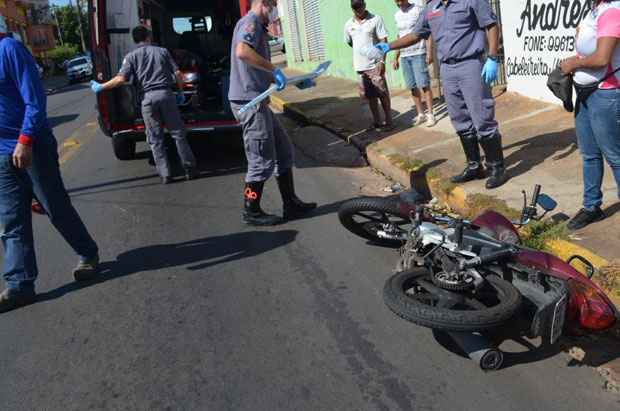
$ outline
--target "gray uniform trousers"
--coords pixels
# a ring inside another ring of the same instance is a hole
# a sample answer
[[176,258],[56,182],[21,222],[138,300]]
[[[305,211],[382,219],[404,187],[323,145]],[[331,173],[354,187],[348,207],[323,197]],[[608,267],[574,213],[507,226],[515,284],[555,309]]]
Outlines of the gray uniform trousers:
[[245,105],[238,102],[231,102],[231,106],[234,116],[241,125],[243,129],[245,151],[248,164],[248,171],[246,177],[246,182],[258,182],[265,181],[275,172],[276,176],[294,166],[294,148],[289,136],[268,106],[268,102],[264,101],[242,114],[238,111]]
[[458,135],[462,138],[476,138],[483,139],[492,137],[498,134],[498,124],[495,120],[495,103],[490,85],[486,84],[484,79],[481,75],[484,63],[482,59],[475,58],[454,64],[442,63],[441,72],[444,88],[446,106],[452,123]]
[[172,173],[165,149],[163,125],[165,121],[169,131],[176,144],[181,161],[182,167],[195,167],[196,161],[186,138],[187,130],[184,125],[177,106],[175,96],[171,90],[167,89],[155,90],[146,92],[142,101],[142,114],[145,124],[147,141],[151,148],[158,173],[162,177],[171,177]]

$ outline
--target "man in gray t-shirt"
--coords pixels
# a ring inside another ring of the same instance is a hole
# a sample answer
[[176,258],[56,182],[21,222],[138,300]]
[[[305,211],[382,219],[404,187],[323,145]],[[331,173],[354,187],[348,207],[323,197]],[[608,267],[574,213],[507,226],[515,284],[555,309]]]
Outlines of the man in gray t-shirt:
[[[245,152],[248,163],[248,170],[245,180],[243,222],[250,225],[265,226],[278,224],[282,219],[278,216],[267,214],[259,207],[265,181],[275,172],[276,178],[283,202],[283,219],[291,219],[316,208],[316,203],[304,203],[295,194],[292,171],[294,163],[294,149],[290,139],[277,118],[269,108],[268,98],[240,115],[239,111],[244,105],[268,89],[274,80],[280,91],[286,86],[286,78],[277,66],[272,64],[267,37],[267,21],[274,21],[277,16],[276,0],[253,0],[251,10],[237,24],[234,30],[231,52],[231,82],[229,90],[229,98],[234,115],[243,128]],[[301,89],[313,86],[313,82],[309,80],[296,86]]]
[[[177,64],[166,49],[149,45],[149,30],[144,26],[137,26],[132,31],[132,36],[137,48],[126,56],[117,76],[104,84],[91,81],[92,88],[95,93],[121,86],[126,83],[129,78],[133,77],[141,99],[142,113],[145,124],[147,141],[151,148],[158,173],[163,184],[168,184],[172,182],[172,174],[170,165],[165,151],[163,125],[165,121],[171,135],[176,143],[182,166],[185,170],[185,178],[189,180],[197,177],[199,173],[196,167],[196,161],[186,138],[187,131],[182,120],[177,104],[182,104],[185,99],[183,92],[183,78]],[[174,76],[178,87],[176,98],[171,89],[174,83]]]

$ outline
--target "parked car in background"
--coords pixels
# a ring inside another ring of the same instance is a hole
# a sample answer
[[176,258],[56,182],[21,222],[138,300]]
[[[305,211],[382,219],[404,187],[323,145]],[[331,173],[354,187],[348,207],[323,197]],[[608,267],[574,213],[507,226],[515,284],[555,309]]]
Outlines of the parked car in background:
[[70,84],[82,79],[88,78],[92,78],[93,66],[90,57],[79,57],[70,61],[68,66],[67,73],[67,78]]
[[280,52],[285,53],[285,45],[284,38],[282,37],[274,37],[270,35],[268,36],[269,40],[269,44],[271,53]]

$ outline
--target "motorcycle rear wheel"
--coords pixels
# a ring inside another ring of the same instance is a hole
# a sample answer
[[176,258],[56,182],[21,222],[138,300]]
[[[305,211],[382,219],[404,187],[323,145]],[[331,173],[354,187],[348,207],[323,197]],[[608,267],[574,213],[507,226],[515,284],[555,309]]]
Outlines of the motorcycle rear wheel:
[[393,224],[397,229],[397,234],[406,234],[408,231],[408,227],[402,228],[412,223],[407,219],[405,219],[398,215],[398,203],[381,198],[370,198],[358,198],[347,201],[342,205],[339,211],[338,216],[341,223],[346,229],[356,235],[382,245],[392,247],[400,247],[404,241],[379,237],[376,232],[383,229],[383,225],[387,223]]
[[390,278],[385,284],[383,294],[385,303],[394,313],[407,320],[422,326],[440,330],[449,331],[474,332],[488,330],[504,323],[515,316],[521,306],[521,295],[513,285],[495,275],[485,276],[485,282],[481,290],[475,294],[468,291],[452,291],[444,290],[432,283],[432,273],[426,267],[417,267],[399,273]]

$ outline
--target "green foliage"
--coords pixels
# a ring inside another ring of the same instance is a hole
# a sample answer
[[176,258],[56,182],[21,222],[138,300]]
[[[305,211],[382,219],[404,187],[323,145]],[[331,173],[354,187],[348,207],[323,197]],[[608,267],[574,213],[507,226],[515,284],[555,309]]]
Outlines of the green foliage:
[[554,240],[558,239],[567,240],[569,239],[570,233],[565,223],[558,222],[551,220],[542,220],[540,221],[534,221],[527,225],[523,233],[522,238],[525,246],[535,249],[546,251],[549,251],[546,244],[550,240]]
[[78,51],[77,47],[70,45],[60,46],[58,42],[55,49],[47,52],[48,57],[56,59],[61,62],[73,59],[77,55]]
[[492,210],[500,213],[507,217],[510,220],[515,221],[520,219],[521,212],[511,208],[507,204],[505,200],[501,200],[494,196],[483,194],[472,194],[467,197],[467,201],[469,205],[471,213],[471,217],[475,216],[486,210]]
[[449,195],[456,187],[456,185],[448,178],[443,178],[441,179],[435,183],[436,188],[442,193],[446,195]]
[[420,160],[414,159],[398,154],[392,154],[388,156],[388,160],[393,164],[397,166],[401,170],[407,172],[417,171],[423,166],[423,162]]
[[[77,18],[77,7],[75,5],[58,6],[54,7],[54,12],[59,25],[54,28],[55,41],[57,45],[61,45],[60,38],[58,35],[58,30],[60,30],[65,46],[73,46],[81,53],[85,53],[82,49],[81,40]],[[90,29],[89,26],[87,9],[83,8],[80,15],[87,48],[91,49]],[[55,19],[53,24],[56,24]]]

